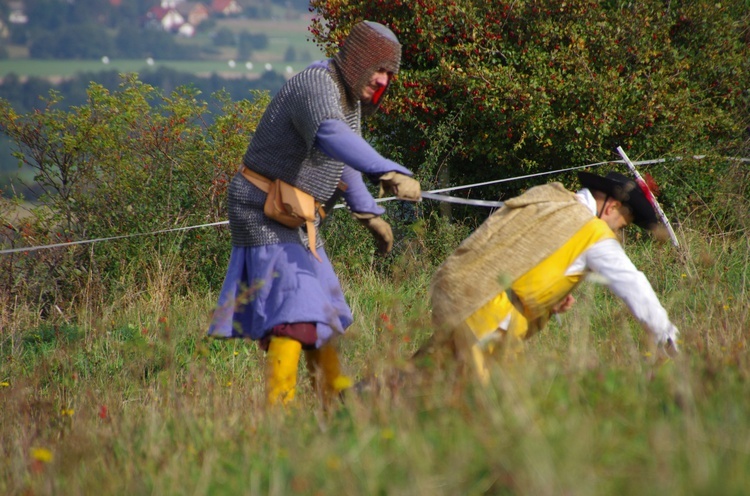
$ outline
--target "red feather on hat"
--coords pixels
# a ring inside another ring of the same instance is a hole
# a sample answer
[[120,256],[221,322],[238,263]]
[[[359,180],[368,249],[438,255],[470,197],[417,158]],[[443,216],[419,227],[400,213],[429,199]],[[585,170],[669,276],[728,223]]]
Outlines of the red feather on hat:
[[644,173],[645,178],[636,177],[636,182],[644,194],[647,199],[652,205],[656,205],[656,200],[655,196],[659,194],[659,189],[653,177],[647,173]]
[[659,196],[660,192],[660,189],[656,181],[650,174],[646,173],[644,173],[643,177],[648,187],[652,192],[655,196]]

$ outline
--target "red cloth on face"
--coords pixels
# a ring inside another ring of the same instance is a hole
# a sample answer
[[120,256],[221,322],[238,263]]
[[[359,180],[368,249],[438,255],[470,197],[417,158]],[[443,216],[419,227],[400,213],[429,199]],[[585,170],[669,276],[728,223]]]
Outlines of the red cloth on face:
[[386,86],[380,86],[374,93],[372,97],[372,103],[377,105],[378,104],[380,99],[384,93],[386,89]]

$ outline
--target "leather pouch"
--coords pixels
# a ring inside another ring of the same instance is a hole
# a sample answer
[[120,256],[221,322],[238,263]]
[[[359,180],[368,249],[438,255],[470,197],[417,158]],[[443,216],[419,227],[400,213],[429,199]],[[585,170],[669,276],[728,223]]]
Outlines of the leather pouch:
[[298,228],[306,223],[308,246],[312,254],[319,261],[323,262],[316,250],[316,229],[314,224],[316,211],[321,207],[315,200],[313,196],[308,194],[293,186],[278,179],[270,180],[244,166],[239,169],[244,177],[267,194],[264,206],[264,214],[269,218],[289,228]]
[[310,195],[278,179],[271,181],[264,206],[264,212],[266,216],[290,228],[296,228],[309,221],[311,222],[315,220],[316,205],[315,199]]

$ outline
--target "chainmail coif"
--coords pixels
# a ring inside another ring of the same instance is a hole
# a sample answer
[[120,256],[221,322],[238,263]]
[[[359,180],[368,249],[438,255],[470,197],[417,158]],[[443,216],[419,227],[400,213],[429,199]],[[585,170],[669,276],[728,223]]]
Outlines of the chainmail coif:
[[[341,74],[348,91],[349,97],[356,100],[362,92],[375,72],[383,69],[392,74],[397,74],[400,66],[401,56],[401,45],[393,32],[384,25],[370,21],[364,21],[354,25],[338,52],[333,56],[333,60]],[[363,114],[368,115],[374,113],[382,100],[382,96],[377,102],[362,105]]]

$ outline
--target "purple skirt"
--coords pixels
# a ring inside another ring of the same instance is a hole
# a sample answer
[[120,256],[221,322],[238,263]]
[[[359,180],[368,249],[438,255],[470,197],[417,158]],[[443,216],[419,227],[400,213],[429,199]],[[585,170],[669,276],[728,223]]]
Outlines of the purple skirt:
[[241,337],[260,340],[267,336],[273,327],[280,324],[311,322],[316,324],[317,336],[316,346],[320,347],[337,334],[342,334],[353,321],[351,311],[345,300],[340,284],[324,249],[317,249],[323,263],[317,261],[306,247],[299,244],[286,243],[254,247],[233,247],[226,276],[212,320],[208,334],[215,337]]

